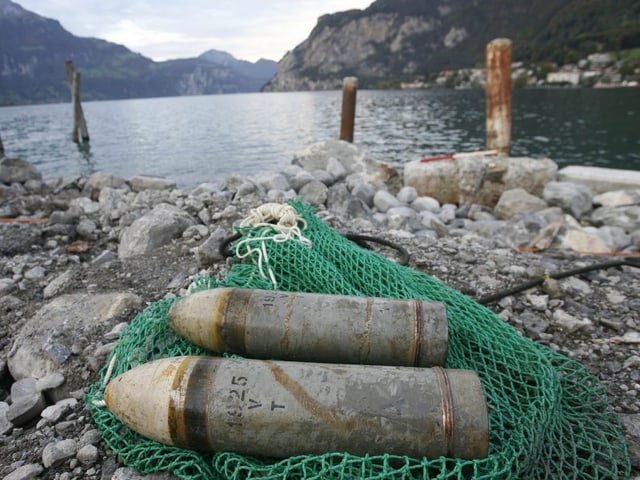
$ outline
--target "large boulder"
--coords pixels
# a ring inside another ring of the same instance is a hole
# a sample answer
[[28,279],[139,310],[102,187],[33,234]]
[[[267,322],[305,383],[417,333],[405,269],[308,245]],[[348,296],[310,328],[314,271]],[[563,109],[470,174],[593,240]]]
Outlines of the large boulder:
[[583,184],[589,187],[595,195],[613,190],[640,189],[640,171],[625,170],[586,166],[566,166],[558,172],[558,180]]
[[585,185],[568,182],[559,182],[553,181],[546,184],[543,191],[543,199],[551,206],[558,206],[565,212],[571,214],[574,218],[578,219],[592,210],[593,196],[589,187]]
[[42,175],[32,164],[20,159],[14,159],[5,157],[5,158],[0,159],[0,183],[11,184],[15,182],[19,183],[23,183],[29,180],[42,180]]
[[121,320],[120,316],[138,308],[143,301],[135,294],[117,292],[96,294],[79,293],[60,296],[51,301],[40,309],[22,328],[16,336],[7,359],[7,366],[13,378],[17,380],[30,377],[38,379],[57,372],[61,373],[68,381],[56,391],[60,398],[66,398],[68,393],[82,387],[80,383],[74,384],[71,380],[82,381],[76,371],[86,369],[87,361],[84,357],[88,339],[101,338]]
[[630,205],[628,206],[611,207],[605,206],[598,208],[591,213],[591,220],[595,226],[600,226],[605,225],[614,226],[622,228],[625,232],[630,233],[640,229],[640,205]]
[[419,161],[406,163],[404,170],[404,184],[415,188],[419,196],[428,196],[437,199],[440,203],[469,204],[476,204],[494,207],[504,191],[520,188],[533,195],[541,196],[545,184],[556,179],[557,165],[549,159],[536,159],[525,157],[462,156],[451,160]]
[[179,238],[188,227],[196,224],[195,220],[188,214],[177,207],[169,204],[161,203],[141,217],[137,219],[123,231],[118,250],[118,258],[126,258],[147,253],[170,242],[173,238]]
[[502,194],[494,210],[494,214],[500,219],[510,219],[519,213],[540,211],[549,207],[544,200],[536,196],[529,193],[522,188],[515,188],[506,191]]
[[292,163],[300,166],[306,170],[312,172],[316,170],[331,171],[333,176],[341,177],[355,173],[361,174],[365,181],[372,183],[385,183],[398,175],[395,169],[368,156],[351,143],[340,140],[330,140],[322,143],[315,144],[295,154]]

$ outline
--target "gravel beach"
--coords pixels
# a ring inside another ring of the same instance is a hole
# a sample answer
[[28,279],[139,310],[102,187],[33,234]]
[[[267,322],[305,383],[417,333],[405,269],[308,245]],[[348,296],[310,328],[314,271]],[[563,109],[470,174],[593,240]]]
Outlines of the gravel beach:
[[[83,399],[125,327],[138,312],[159,299],[183,295],[200,273],[223,279],[234,259],[221,256],[220,246],[249,211],[265,203],[283,203],[299,197],[316,208],[319,217],[340,232],[378,237],[402,246],[409,255],[409,267],[431,275],[468,296],[481,301],[527,337],[584,364],[603,383],[623,426],[631,457],[633,480],[640,476],[640,188],[594,195],[585,187],[550,180],[538,196],[515,187],[504,191],[496,205],[440,203],[436,198],[421,196],[390,168],[360,161],[367,155],[342,142],[328,142],[313,150],[313,163],[304,152],[282,171],[210,179],[195,188],[182,189],[169,179],[142,176],[125,179],[99,172],[87,177],[46,179],[29,163],[6,158],[0,161],[0,477],[6,480],[47,479],[137,479],[142,475],[120,463],[105,445]],[[395,260],[397,251],[373,244],[378,252]],[[529,282],[533,285],[522,291],[492,295]],[[149,478],[174,478],[168,474],[153,474]]]

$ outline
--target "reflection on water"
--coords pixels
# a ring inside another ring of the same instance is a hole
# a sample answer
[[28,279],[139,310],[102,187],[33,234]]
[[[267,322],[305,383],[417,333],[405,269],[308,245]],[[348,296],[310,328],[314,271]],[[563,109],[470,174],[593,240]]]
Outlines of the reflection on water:
[[[7,155],[25,159],[35,164],[46,177],[84,175],[97,171],[107,171],[126,178],[136,174],[153,174],[171,177],[185,188],[222,175],[281,169],[290,163],[293,153],[317,142],[339,137],[341,91],[200,96],[96,102],[85,102],[84,110],[91,139],[90,144],[75,144],[71,141],[72,113],[70,104],[28,106],[0,108],[0,130]],[[640,170],[640,89],[590,90],[589,89],[514,90],[513,107],[513,156],[550,157],[561,166],[577,164]],[[363,91],[358,91],[354,142],[373,157],[400,167],[406,162],[429,156],[485,149],[484,91],[429,90],[421,91]]]
[[76,143],[77,149],[81,157],[83,162],[81,170],[81,175],[88,176],[96,172],[96,167],[95,163],[92,159],[91,147],[89,141],[85,142],[80,142]]

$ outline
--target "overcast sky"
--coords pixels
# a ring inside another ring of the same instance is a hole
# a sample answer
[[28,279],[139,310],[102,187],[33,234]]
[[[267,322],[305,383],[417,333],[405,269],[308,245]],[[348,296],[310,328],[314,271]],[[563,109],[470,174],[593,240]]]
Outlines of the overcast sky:
[[63,27],[75,35],[84,37],[91,36],[122,44],[134,51],[156,60],[194,57],[210,49],[224,50],[240,59],[253,61],[263,58],[279,61],[287,51],[292,49],[307,38],[320,15],[356,8],[363,9],[370,5],[374,0],[122,0],[13,0],[24,8],[42,16],[59,20]]

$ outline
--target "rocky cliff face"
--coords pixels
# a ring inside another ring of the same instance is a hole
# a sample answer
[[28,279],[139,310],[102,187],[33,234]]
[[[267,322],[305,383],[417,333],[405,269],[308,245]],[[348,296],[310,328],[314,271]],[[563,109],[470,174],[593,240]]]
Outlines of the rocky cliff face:
[[591,53],[595,47],[616,50],[638,46],[640,39],[640,9],[637,0],[537,0],[525,2],[500,0],[377,0],[364,10],[353,10],[320,17],[316,26],[307,39],[283,57],[279,63],[277,75],[264,87],[264,91],[310,90],[339,88],[345,76],[357,76],[362,87],[369,88],[381,86],[381,82],[411,80],[449,69],[467,68],[483,62],[486,43],[498,37],[511,38],[514,46],[514,60],[551,61],[570,63]]
[[405,16],[395,13],[376,13],[372,15],[358,15],[342,24],[334,25],[327,21],[329,17],[322,17],[310,37],[292,51],[288,52],[279,63],[277,75],[265,86],[264,91],[335,89],[339,87],[344,76],[356,75],[366,82],[382,78],[389,78],[396,73],[415,74],[419,66],[412,58],[417,48],[415,44],[418,38],[431,33],[434,37],[434,41],[424,46],[428,51],[438,47],[436,39],[438,30],[442,22],[438,17]]

